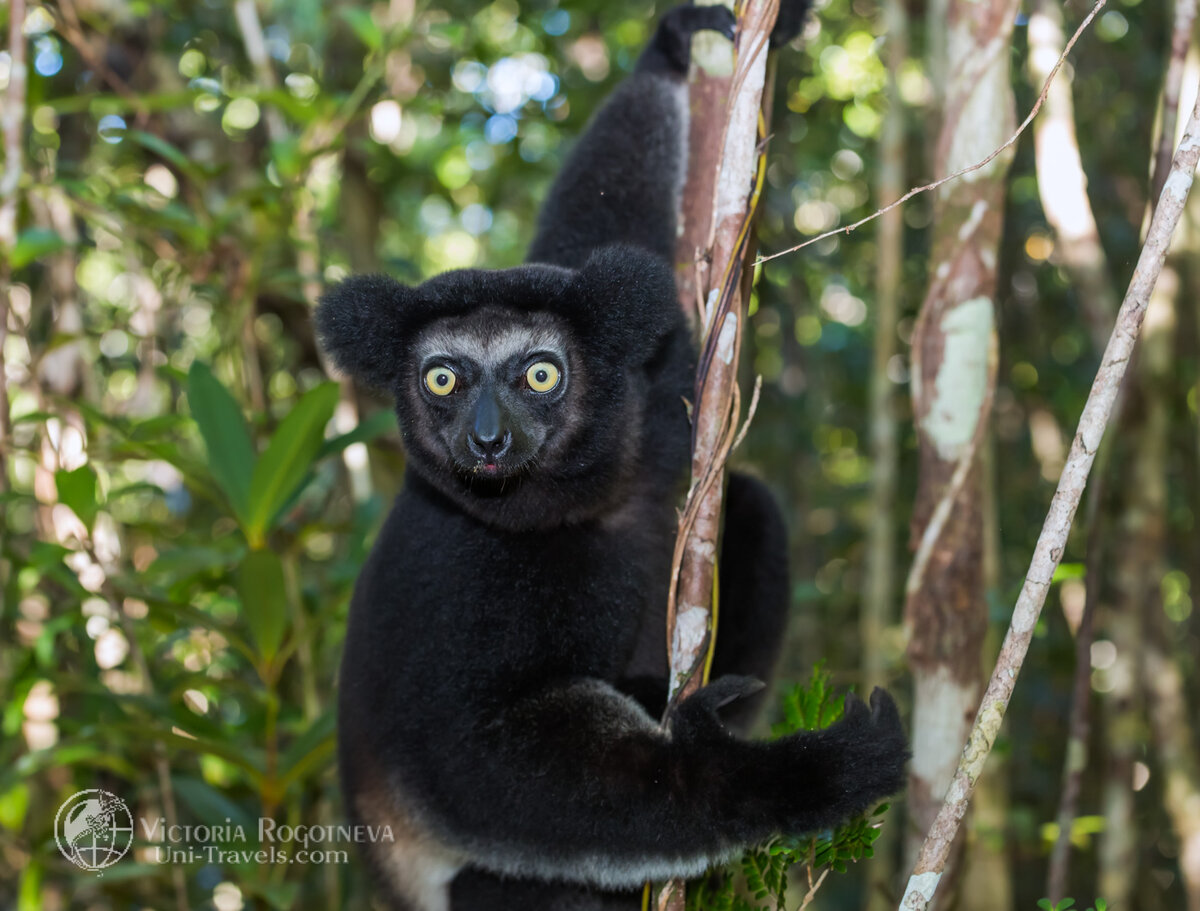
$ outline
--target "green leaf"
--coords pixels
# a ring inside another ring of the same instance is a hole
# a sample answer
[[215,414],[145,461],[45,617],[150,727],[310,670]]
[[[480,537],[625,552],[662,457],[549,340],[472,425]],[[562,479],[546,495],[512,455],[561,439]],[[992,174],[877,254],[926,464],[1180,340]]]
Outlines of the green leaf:
[[304,480],[321,447],[325,425],[332,415],[338,399],[338,386],[329,382],[313,388],[306,393],[279,426],[253,471],[245,526],[247,537],[252,547],[261,547],[275,517]]
[[55,472],[55,478],[58,500],[69,507],[90,530],[98,510],[96,474],[90,465],[86,464],[71,471],[59,470]]
[[255,819],[245,809],[201,779],[189,776],[172,775],[171,779],[177,794],[202,823],[214,826],[230,825],[239,828],[246,833],[248,838],[254,838],[257,831]]
[[146,149],[156,154],[181,172],[194,180],[203,179],[206,173],[213,174],[213,169],[206,169],[198,165],[194,160],[170,143],[158,136],[141,130],[131,130],[124,133],[124,138],[131,140]]
[[19,782],[0,796],[0,825],[14,832],[19,832],[24,822],[30,799],[30,790],[24,782]]
[[342,8],[338,13],[345,19],[357,36],[369,49],[375,51],[381,49],[383,42],[383,32],[366,9],[356,8]]
[[380,410],[359,423],[357,427],[348,432],[324,441],[318,453],[317,459],[338,453],[357,442],[370,442],[397,429],[397,421],[395,412],[388,410]]
[[19,269],[33,262],[41,257],[63,249],[68,246],[67,242],[54,231],[46,228],[31,228],[20,233],[10,255],[10,262],[13,269]]
[[283,568],[278,556],[271,550],[252,550],[245,556],[237,572],[237,588],[242,601],[243,613],[260,654],[269,660],[277,653],[283,640],[287,617],[287,601]]
[[245,527],[251,486],[255,470],[254,450],[245,421],[236,400],[214,376],[207,366],[198,361],[193,363],[188,375],[188,399],[192,414],[204,440],[209,458],[209,467],[218,484],[227,496],[235,514]]
[[1072,579],[1080,579],[1084,578],[1086,570],[1085,564],[1081,563],[1060,563],[1056,568],[1052,577],[1052,584],[1065,580]]

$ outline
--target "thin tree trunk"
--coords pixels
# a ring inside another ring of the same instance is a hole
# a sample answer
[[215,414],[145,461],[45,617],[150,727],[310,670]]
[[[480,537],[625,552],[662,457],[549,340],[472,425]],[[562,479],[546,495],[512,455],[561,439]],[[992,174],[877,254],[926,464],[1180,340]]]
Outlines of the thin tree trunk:
[[[898,207],[881,216],[878,227],[873,360],[870,393],[870,417],[873,476],[865,571],[867,583],[860,619],[863,693],[885,684],[889,664],[885,647],[885,629],[896,621],[896,502],[899,466],[895,390],[888,368],[898,349],[897,327],[900,307],[904,245],[903,211]],[[877,203],[882,206],[896,199],[906,190],[905,141],[905,111],[898,85],[898,75],[908,55],[908,17],[902,0],[886,0],[881,11],[886,41],[884,55],[888,75],[886,89],[887,107],[881,130],[876,190]],[[868,868],[869,881],[864,906],[867,911],[881,911],[894,903],[895,857],[900,829],[895,824],[884,826],[875,847],[875,860]]]
[[1141,668],[1153,743],[1165,781],[1163,788],[1164,807],[1180,845],[1179,863],[1189,911],[1200,911],[1200,776],[1182,673],[1169,646],[1172,637],[1166,627],[1160,584],[1167,568],[1167,477],[1171,419],[1170,397],[1173,392],[1175,309],[1181,284],[1178,274],[1168,267],[1163,274],[1147,314],[1143,347],[1138,365],[1144,421],[1137,437],[1136,462],[1129,491],[1137,500],[1131,511],[1137,516],[1136,539],[1123,542],[1131,552],[1130,569],[1138,572],[1135,592],[1142,600],[1123,606],[1145,622]]
[[[902,209],[896,208],[879,217],[875,298],[874,352],[870,396],[870,415],[873,475],[866,564],[867,585],[860,622],[863,686],[865,692],[884,684],[887,664],[882,640],[885,628],[895,620],[895,504],[898,481],[897,422],[894,409],[894,385],[889,375],[889,365],[898,348],[897,328],[902,280],[904,230]],[[901,0],[889,0],[883,7],[888,77],[887,106],[881,133],[876,197],[881,206],[899,197],[907,187],[904,144],[905,114],[897,83],[897,75],[907,56],[907,16]]]
[[[1042,114],[1034,123],[1035,156],[1038,191],[1047,220],[1055,232],[1061,259],[1068,272],[1096,352],[1102,352],[1110,334],[1118,303],[1087,192],[1087,179],[1083,170],[1075,127],[1071,72],[1068,67],[1051,83]],[[1062,9],[1054,0],[1039,0],[1029,22],[1029,76],[1035,89],[1041,89],[1062,54],[1065,44]]]
[[[906,588],[905,622],[909,635],[908,656],[914,679],[914,705],[908,803],[911,821],[907,855],[913,859],[942,802],[973,719],[981,688],[981,650],[987,622],[982,563],[981,485],[977,454],[986,426],[995,383],[994,297],[1006,175],[1011,153],[1005,153],[970,180],[950,183],[939,192],[935,213],[931,282],[914,332],[912,384],[921,463],[911,536],[918,548]],[[1011,30],[1018,6],[1017,0],[991,0],[987,3],[951,0],[947,16],[946,85],[934,173],[952,173],[979,160],[1010,137],[1015,120],[1009,72]],[[936,907],[945,907],[952,890],[948,887]]]
[[[757,0],[742,7],[736,41],[736,65],[731,78],[727,119],[716,116],[721,110],[707,112],[708,129],[719,134],[719,168],[707,194],[709,218],[708,236],[697,260],[709,263],[708,270],[697,273],[696,302],[704,307],[701,320],[702,348],[693,407],[692,482],[680,521],[667,614],[670,698],[667,716],[679,701],[703,683],[705,657],[714,635],[711,610],[722,503],[724,462],[736,441],[740,397],[736,382],[739,351],[752,270],[743,271],[754,250],[750,236],[762,173],[758,130],[766,80],[768,39],[778,11],[778,0]],[[684,884],[676,880],[661,888],[656,907],[681,911],[685,898]],[[705,179],[701,164],[683,193],[686,200],[699,191],[691,184],[694,178]]]
[[1152,292],[1189,193],[1200,154],[1200,103],[1192,112],[1156,210],[1113,331],[1078,424],[1075,437],[1035,549],[1006,636],[946,798],[923,845],[900,905],[906,911],[929,908],[936,895],[954,840],[1001,725],[1055,571],[1065,551],[1069,531],[1097,451],[1113,409]]
[[[1087,179],[1082,166],[1075,126],[1071,70],[1067,69],[1050,85],[1042,116],[1034,124],[1037,183],[1044,213],[1056,236],[1058,256],[1068,273],[1097,357],[1107,344],[1118,302],[1087,191]],[[1083,618],[1076,637],[1076,669],[1058,815],[1059,833],[1051,855],[1047,877],[1047,894],[1055,904],[1064,897],[1068,879],[1071,829],[1076,815],[1083,772],[1086,768],[1091,684],[1090,649],[1100,567],[1096,565],[1100,489],[1105,461],[1102,457],[1086,523],[1088,544],[1088,587]],[[1045,84],[1065,48],[1062,8],[1050,0],[1039,0],[1029,22],[1029,81],[1036,88]]]

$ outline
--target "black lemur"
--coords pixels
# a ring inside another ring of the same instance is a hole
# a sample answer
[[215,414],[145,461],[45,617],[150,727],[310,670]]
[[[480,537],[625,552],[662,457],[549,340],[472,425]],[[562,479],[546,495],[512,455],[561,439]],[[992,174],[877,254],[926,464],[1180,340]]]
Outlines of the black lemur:
[[[657,724],[667,677],[664,617],[676,508],[687,469],[690,434],[685,398],[691,398],[695,353],[676,295],[672,263],[686,156],[686,73],[691,33],[704,29],[733,35],[733,18],[724,7],[681,7],[668,11],[631,74],[596,115],[549,193],[524,267],[448,272],[411,288],[385,276],[354,277],[329,290],[316,314],[320,339],[340,369],[394,395],[407,455],[407,478],[356,585],[340,679],[338,752],[349,814],[360,823],[390,826],[395,840],[366,846],[370,861],[394,906],[415,911],[637,908],[637,889],[644,881],[693,876],[776,833],[803,833],[834,825],[902,788],[906,742],[893,700],[877,689],[867,706],[852,698],[845,718],[829,729],[763,743],[742,738],[745,710],[731,718],[723,709],[770,674],[782,632],[788,592],[784,524],[767,489],[743,475],[730,478],[720,569],[721,620],[712,683],[682,703],[666,731]],[[805,0],[784,0],[785,30],[799,28]]]

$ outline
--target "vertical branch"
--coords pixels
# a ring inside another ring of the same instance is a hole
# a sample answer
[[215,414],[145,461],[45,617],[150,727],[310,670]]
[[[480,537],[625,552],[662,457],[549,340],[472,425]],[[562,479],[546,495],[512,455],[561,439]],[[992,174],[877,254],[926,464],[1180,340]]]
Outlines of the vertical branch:
[[[897,486],[898,450],[893,384],[889,376],[889,364],[897,351],[897,329],[903,257],[904,227],[902,209],[896,208],[879,217],[875,295],[876,302],[870,404],[872,463],[871,521],[869,529],[866,571],[868,582],[860,622],[864,693],[884,683],[885,663],[882,632],[893,619],[895,590],[895,544],[894,515]],[[905,190],[905,113],[897,82],[898,74],[908,55],[908,26],[906,9],[900,0],[890,0],[883,5],[887,106],[881,130],[876,196],[881,203],[898,198]]]
[[[709,192],[700,198],[708,200],[708,231],[704,253],[694,258],[707,264],[708,270],[696,270],[695,298],[706,306],[701,321],[702,353],[697,372],[693,413],[692,478],[677,537],[667,609],[667,639],[670,667],[668,717],[676,704],[703,683],[705,658],[715,636],[712,603],[722,504],[724,463],[735,442],[740,395],[736,382],[741,337],[745,319],[746,284],[743,270],[751,249],[751,227],[764,172],[759,128],[766,77],[768,41],[778,10],[778,0],[752,0],[744,6],[737,33],[727,121],[718,132],[712,119],[707,128],[721,137],[719,163]],[[681,911],[685,898],[685,884],[677,881],[667,884],[659,894],[657,908]],[[698,189],[690,184],[685,190],[685,199]]]
[[[1089,197],[1075,127],[1071,71],[1049,86],[1043,117],[1034,124],[1035,155],[1038,190],[1044,213],[1056,236],[1059,255],[1071,279],[1087,329],[1098,354],[1106,345],[1118,303]],[[1088,765],[1087,747],[1091,686],[1090,648],[1100,581],[1101,534],[1099,524],[1106,459],[1103,453],[1089,502],[1086,525],[1087,573],[1084,610],[1076,634],[1076,666],[1057,820],[1059,829],[1048,867],[1047,894],[1055,904],[1064,897],[1069,879],[1070,835],[1077,808],[1083,773]],[[1029,22],[1029,74],[1032,84],[1043,85],[1064,51],[1061,7],[1048,0],[1039,0]],[[1110,827],[1102,838],[1107,843],[1120,836]],[[1132,825],[1123,823],[1120,827],[1134,837]],[[1119,905],[1115,894],[1102,893]]]
[[9,296],[11,277],[11,253],[17,242],[17,212],[23,165],[25,106],[27,75],[26,47],[23,32],[25,13],[25,0],[10,0],[8,14],[8,42],[11,61],[2,120],[4,153],[4,170],[0,182],[0,493],[8,490],[8,455],[12,433],[7,384],[5,350],[8,332]]
[[1184,74],[1187,54],[1192,41],[1193,28],[1197,13],[1197,0],[1175,0],[1170,57],[1164,83],[1159,144],[1155,155],[1150,202],[1155,203],[1160,196],[1170,168],[1172,151],[1175,145],[1181,85]]
[[744,312],[741,269],[750,240],[749,228],[757,195],[754,178],[761,176],[758,125],[766,68],[767,41],[778,7],[778,0],[762,0],[748,5],[738,30],[737,59],[729,117],[724,129],[721,159],[710,208],[713,213],[710,237],[712,275],[721,277],[719,282],[700,290],[709,304],[704,322],[703,351],[697,375],[693,425],[692,483],[681,520],[674,561],[675,572],[668,601],[668,639],[672,704],[701,684],[699,673],[711,635],[711,600],[721,512],[723,467],[736,430],[738,392],[735,383]]
[[[930,287],[921,308],[913,340],[912,391],[919,446],[919,478],[912,528],[916,551],[906,587],[905,619],[908,658],[914,679],[913,752],[907,804],[913,821],[906,855],[914,858],[923,832],[931,825],[954,771],[959,746],[967,735],[980,692],[982,647],[988,621],[982,566],[983,521],[981,476],[977,457],[986,431],[995,386],[996,352],[994,305],[1009,153],[997,157],[972,180],[949,183],[939,193],[936,204]],[[945,93],[935,163],[936,173],[953,173],[1003,144],[1016,122],[1009,70],[1012,25],[1019,5],[1015,0],[951,0],[947,21]]]
[[1076,434],[1014,610],[1010,626],[946,798],[922,847],[900,906],[906,911],[928,908],[935,895],[954,840],[974,788],[996,738],[1055,571],[1065,551],[1070,527],[1124,377],[1153,288],[1161,271],[1172,234],[1182,214],[1200,155],[1200,101],[1198,97],[1171,169],[1112,334],[1079,421]]
[[[687,142],[688,156],[686,185],[682,194],[679,221],[682,228],[676,247],[676,279],[681,307],[693,325],[700,328],[705,302],[702,289],[710,285],[712,262],[709,241],[714,214],[712,204],[722,151],[721,117],[729,110],[729,95],[732,82],[734,58],[732,46],[721,37],[707,32],[699,32],[692,36],[692,67],[688,88],[689,134]],[[699,5],[713,5],[723,0],[700,0]]]
[[1052,0],[1038,0],[1029,22],[1029,76],[1034,85],[1049,84],[1043,115],[1034,124],[1035,158],[1038,191],[1047,220],[1055,232],[1062,261],[1069,273],[1095,349],[1100,353],[1107,342],[1118,303],[1094,216],[1087,193],[1087,180],[1083,169],[1075,127],[1071,74],[1069,70],[1053,82],[1048,78],[1063,53],[1065,40],[1062,28],[1062,9]]
[[1106,443],[1098,457],[1099,464],[1089,500],[1086,520],[1087,540],[1085,599],[1083,611],[1076,632],[1074,673],[1068,732],[1057,817],[1058,833],[1049,860],[1047,878],[1047,894],[1052,904],[1057,905],[1065,896],[1069,881],[1071,837],[1072,827],[1077,814],[1084,773],[1088,765],[1087,747],[1090,729],[1091,665],[1090,655],[1100,578],[1099,568],[1101,549],[1098,518],[1101,514],[1107,455],[1111,448]]
[[[895,208],[881,216],[878,226],[873,359],[870,392],[870,414],[872,473],[871,504],[865,569],[867,584],[859,621],[863,693],[885,683],[888,662],[885,650],[884,632],[896,618],[896,499],[899,467],[897,420],[889,365],[896,353],[904,242],[903,210]],[[897,78],[908,55],[908,19],[903,0],[886,0],[882,7],[887,77],[885,92],[887,103],[880,136],[876,197],[881,205],[900,197],[906,188],[905,135],[905,112]],[[888,903],[892,880],[896,874],[894,858],[899,828],[885,825],[876,848],[876,861],[867,869],[870,880],[863,908],[879,911]]]

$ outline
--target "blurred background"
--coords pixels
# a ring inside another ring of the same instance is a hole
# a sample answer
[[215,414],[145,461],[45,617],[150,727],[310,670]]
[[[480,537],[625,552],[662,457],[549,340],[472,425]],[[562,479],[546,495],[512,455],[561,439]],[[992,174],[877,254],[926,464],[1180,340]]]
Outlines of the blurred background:
[[[384,270],[410,282],[449,268],[519,264],[544,190],[591,112],[633,63],[664,4],[626,0],[347,3],[124,0],[10,0],[0,19],[20,15],[28,70],[24,86],[10,44],[0,54],[5,117],[21,129],[4,166],[20,180],[3,188],[4,414],[0,419],[0,906],[16,908],[367,908],[362,868],[349,863],[157,862],[143,843],[101,876],[71,866],[54,845],[54,814],[72,792],[100,787],[125,799],[135,816],[192,825],[339,822],[331,706],[352,581],[400,481],[404,461],[388,403],[326,376],[308,315],[323,286],[354,272]],[[1059,835],[1072,852],[1066,895],[1123,909],[1200,908],[1200,790],[1196,769],[1198,627],[1190,581],[1198,575],[1200,209],[1192,202],[1170,258],[1100,471],[1105,495],[1081,511],[969,823],[954,899],[960,908],[1031,909],[1046,895],[1049,857]],[[793,539],[794,607],[780,683],[803,680],[820,659],[841,688],[885,681],[912,717],[912,646],[929,628],[904,597],[921,458],[910,395],[910,348],[935,255],[935,199],[927,193],[906,203],[886,240],[878,222],[764,264],[753,301],[743,388],[762,375],[762,403],[735,461],[765,477],[785,503]],[[977,633],[958,654],[983,679],[1003,634],[1115,311],[1141,247],[1173,11],[1150,0],[1111,0],[1059,76],[1075,128],[1051,137],[1048,164],[1036,160],[1033,129],[1020,139],[994,204],[995,387],[970,496],[978,510],[976,594],[964,600]],[[937,149],[947,88],[945,6],[827,0],[792,48],[779,54],[760,248],[767,254],[862,217],[906,188],[942,176]],[[887,907],[919,832],[898,803],[875,861],[827,881],[814,908]],[[1042,86],[1031,16],[1080,21],[1087,8],[1021,10],[1012,29],[1008,80],[1022,118]],[[1078,802],[1060,813],[1078,638],[1090,731],[1076,737]],[[1086,174],[1094,241],[1081,256],[1072,220],[1055,219],[1053,191],[1074,181]],[[962,739],[913,724],[913,741],[941,737],[953,764]],[[1200,66],[1188,59],[1182,111],[1190,110]],[[1040,124],[1073,122],[1052,95]]]

